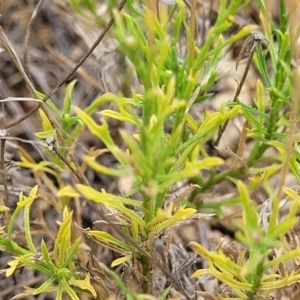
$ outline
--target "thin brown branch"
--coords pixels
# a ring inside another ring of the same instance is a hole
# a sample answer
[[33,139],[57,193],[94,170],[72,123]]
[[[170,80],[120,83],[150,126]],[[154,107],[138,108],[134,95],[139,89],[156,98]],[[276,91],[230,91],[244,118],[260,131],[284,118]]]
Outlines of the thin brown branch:
[[23,50],[24,51],[23,56],[24,68],[28,76],[30,76],[30,74],[28,66],[28,48],[29,40],[32,28],[38,12],[44,0],[39,0],[39,1],[34,9],[27,27],[26,34],[25,34]]
[[44,281],[46,276],[44,275],[40,275],[38,276],[34,276],[34,277],[23,281],[19,283],[6,288],[0,291],[0,295],[1,299],[7,299],[6,295],[20,288],[31,286],[40,282],[42,282]]
[[[262,33],[258,32],[254,32],[247,38],[242,48],[237,60],[236,65],[236,69],[237,69],[240,61],[245,52],[249,52],[250,54],[247,60],[246,66],[244,72],[240,81],[233,99],[233,103],[237,101],[248,74],[250,67],[255,51],[257,47],[268,43],[265,37]],[[223,134],[229,122],[229,118],[228,120],[226,120],[224,124],[220,127],[217,138],[214,143],[214,146],[218,146],[218,145]]]
[[[92,53],[96,47],[97,47],[114,23],[114,18],[112,18],[108,23],[106,27],[91,47],[81,58],[75,66],[65,77],[58,85],[53,88],[51,92],[46,95],[41,101],[45,102],[59,90],[69,79],[86,60]],[[39,109],[42,106],[39,104],[21,118],[6,125],[5,128],[6,129],[10,128],[20,123],[26,119]],[[126,0],[122,0],[118,8],[119,13],[122,10],[126,3]]]
[[0,135],[0,140],[1,140],[5,139],[9,146],[14,148],[18,149],[19,145],[18,147],[17,143],[13,143],[13,142],[18,141],[22,143],[29,144],[36,149],[36,150],[40,155],[43,160],[46,161],[46,159],[43,154],[41,150],[40,151],[41,142],[39,141],[32,141],[27,139],[23,139],[18,137],[10,137],[8,136],[4,137]]
[[196,25],[196,8],[197,0],[192,0],[190,12],[190,25],[191,39],[189,42],[189,52],[191,57],[194,58],[194,43],[195,39]]
[[9,195],[7,179],[5,164],[5,157],[4,159],[5,151],[5,144],[6,140],[5,137],[7,137],[8,133],[6,130],[1,130],[0,133],[0,137],[2,137],[4,138],[0,140],[0,173],[2,178],[2,182],[4,187],[4,198],[0,197],[3,202],[3,204],[1,202],[0,205],[6,205],[7,204],[9,199]]
[[[24,80],[29,91],[34,98],[38,98],[36,93],[35,88],[29,77],[28,77],[22,64],[14,47],[6,35],[2,27],[0,25],[0,39],[2,42],[5,49],[10,55],[15,65],[18,69]],[[38,103],[38,108],[40,107],[43,111],[49,120],[53,128],[58,129],[59,127],[51,117],[49,114],[48,110],[44,103],[40,103],[39,105]],[[7,125],[5,125],[5,126],[0,129],[6,129],[11,128]],[[59,136],[59,132],[57,129],[58,134]]]
[[[92,77],[81,67],[79,67],[77,71],[80,76],[87,82],[91,85],[96,88],[102,92],[106,91],[105,90],[104,86],[100,82],[96,80]],[[60,53],[56,52],[51,46],[46,46],[46,48],[49,52],[51,54],[62,63],[66,64],[67,65],[71,68],[74,68],[75,64],[74,62],[65,56]]]
[[[5,49],[10,55],[16,67],[17,67],[23,78],[26,83],[28,89],[33,97],[37,98],[36,95],[35,89],[31,81],[28,77],[20,60],[15,49],[11,42],[10,42],[3,29],[1,25],[0,28],[0,39],[2,42],[3,46]],[[8,127],[4,128],[6,129],[10,128]]]
[[[42,103],[38,103],[34,108],[25,115],[19,119],[8,124],[3,127],[3,129],[7,129],[12,127],[20,123],[25,120],[40,108],[43,110],[52,126],[55,130],[59,141],[63,147],[66,147],[65,142],[63,138],[61,133],[60,124],[49,115],[47,107],[45,106],[45,102],[58,91],[60,87],[64,85],[69,79],[85,61],[99,44],[107,33],[114,23],[114,17],[108,23],[106,27],[91,47],[82,57],[79,61],[59,84],[55,87],[52,90],[49,94],[42,99]],[[31,94],[36,98],[38,98],[36,94],[35,89],[32,83],[26,73],[17,54],[9,40],[6,35],[2,27],[0,25],[0,38],[2,41],[6,50],[10,54],[16,65],[23,77]],[[61,158],[79,180],[84,184],[88,185],[88,183],[81,171],[75,158],[73,154],[69,154],[71,161],[70,163],[65,157]],[[119,13],[125,5],[127,0],[122,0],[118,8]],[[75,168],[71,166],[73,162]]]
[[[66,157],[66,156],[61,153],[57,142],[54,137],[48,137],[46,140],[46,142],[48,146],[48,150],[53,153],[57,155],[68,167],[71,171],[78,179],[82,184],[88,185],[88,182],[80,171],[80,169],[77,164],[76,166],[76,170],[71,164]],[[73,162],[76,162],[76,160],[72,158]]]

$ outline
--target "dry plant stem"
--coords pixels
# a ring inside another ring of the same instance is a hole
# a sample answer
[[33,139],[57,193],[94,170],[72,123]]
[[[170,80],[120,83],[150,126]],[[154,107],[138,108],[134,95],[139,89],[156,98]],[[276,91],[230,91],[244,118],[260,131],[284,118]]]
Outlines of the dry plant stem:
[[[48,144],[49,150],[50,151],[56,154],[68,167],[72,172],[78,179],[82,184],[88,185],[88,182],[80,171],[80,169],[77,164],[76,167],[78,169],[75,169],[67,159],[60,151],[56,140],[52,137],[46,139],[46,143]],[[75,160],[74,160],[75,162],[77,161]]]
[[20,101],[27,102],[38,102],[43,103],[42,100],[37,99],[28,97],[8,97],[4,99],[0,99],[0,103],[11,102],[15,101],[16,102]]
[[[254,48],[253,51],[251,51],[250,55],[247,61],[246,67],[241,80],[236,91],[235,95],[233,99],[233,102],[236,102],[238,97],[239,96],[243,85],[247,76],[251,63],[254,53]],[[214,142],[214,146],[218,146],[218,145],[223,134],[229,122],[229,118],[228,120],[226,120],[224,124],[220,127],[216,141]]]
[[[0,39],[2,42],[5,49],[10,55],[13,60],[14,63],[18,69],[21,74],[23,78],[26,83],[28,89],[32,95],[33,97],[37,98],[36,95],[35,89],[32,83],[28,77],[16,52],[13,46],[6,35],[1,25],[0,27]],[[8,126],[7,128],[4,129],[8,129]]]
[[[7,37],[2,27],[0,25],[0,38],[3,44],[5,49],[10,55],[15,65],[18,69],[24,80],[29,91],[34,98],[37,98],[36,92],[34,87],[30,79],[27,75],[15,49]],[[53,128],[55,128],[58,137],[61,141],[63,144],[63,139],[60,133],[59,127],[51,117],[49,114],[48,110],[44,103],[40,103],[39,105],[47,117]],[[4,129],[8,128],[4,125]]]
[[[19,104],[15,102],[17,100],[12,100],[14,101],[7,101],[6,105],[2,104],[3,107],[2,110],[4,112],[8,109],[9,111],[13,113],[13,115],[21,116],[24,112]],[[33,140],[37,137],[34,134],[34,127],[31,121],[32,120],[26,119],[28,120],[25,120],[22,127],[27,134],[29,140]],[[2,76],[0,74],[0,83],[1,81],[0,88],[0,95],[5,98],[7,99],[11,93]],[[7,114],[4,114],[4,118],[3,119],[5,123],[4,124],[8,123],[7,118]],[[1,103],[4,100],[0,100]]]
[[12,292],[17,289],[31,286],[40,282],[42,282],[45,280],[45,276],[44,275],[40,275],[38,276],[34,276],[34,277],[23,281],[17,284],[0,291],[0,299],[9,299],[6,297],[4,297],[8,294]]
[[24,68],[28,76],[30,77],[30,74],[28,66],[28,46],[30,35],[33,25],[34,21],[36,18],[38,11],[40,8],[44,0],[39,0],[39,1],[34,10],[32,14],[28,25],[27,28],[24,40],[24,45],[23,52],[24,50],[23,56]]
[[[27,75],[21,62],[13,46],[7,37],[2,27],[0,25],[0,39],[2,42],[6,50],[10,55],[23,78],[26,83],[28,89],[33,97],[37,98],[36,92],[34,87],[30,79]],[[62,140],[60,133],[59,127],[51,117],[49,114],[47,107],[43,103],[39,104],[39,105],[47,117],[53,128],[55,128],[57,133],[58,137]],[[2,128],[6,129],[9,127],[5,126]]]
[[[64,147],[64,141],[62,137],[59,129],[59,125],[51,118],[44,103],[53,95],[58,91],[60,87],[67,82],[67,81],[85,61],[99,44],[102,40],[108,31],[112,26],[114,22],[113,17],[109,22],[104,30],[92,46],[83,56],[75,66],[63,80],[43,99],[42,98],[43,103],[40,103],[34,108],[30,111],[24,116],[17,120],[11,123],[4,126],[4,130],[10,128],[20,123],[25,120],[40,108],[42,108],[50,122],[52,126],[56,131],[58,138]],[[27,84],[28,88],[34,97],[38,98],[37,97],[35,90],[22,65],[17,55],[8,39],[5,34],[2,27],[0,27],[0,37],[6,49],[11,55],[16,65],[23,76],[24,79]],[[75,173],[73,168],[69,169],[76,175],[75,176],[80,178],[81,183],[88,184],[83,175],[80,171],[78,164],[73,154],[69,155],[77,169]],[[127,0],[122,0],[118,8],[119,12],[121,11],[125,4]],[[71,164],[62,156],[61,158],[69,168],[70,168]]]
[[[5,145],[6,139],[1,139],[0,142],[0,171],[4,188],[4,198],[1,197],[1,201],[2,199],[4,203],[2,204],[0,202],[0,205],[6,205],[8,203],[9,195],[7,180],[5,165],[4,160],[5,149]],[[7,136],[7,134],[6,130],[1,130],[1,137],[3,137]]]
[[[10,55],[15,65],[18,69],[23,78],[26,83],[27,87],[31,94],[34,98],[38,98],[34,87],[31,81],[27,75],[21,62],[13,46],[6,35],[2,27],[0,25],[0,39],[2,42],[5,49]],[[57,132],[58,137],[62,139],[60,133],[61,132],[57,129],[60,127],[56,125],[54,120],[50,116],[46,106],[42,103],[38,105],[43,111],[47,117],[53,128],[55,128]],[[11,128],[7,125],[0,129],[6,129]]]
[[[0,99],[0,103],[9,103],[21,101],[24,102],[32,102],[43,103],[43,101],[38,99],[25,97],[8,97],[4,99]],[[20,141],[24,143],[28,143],[33,145],[40,154],[44,161],[45,160],[46,160],[39,149],[35,144],[40,144],[40,142],[29,141],[27,140],[14,137],[15,138],[8,137],[5,139],[10,140],[16,140]],[[75,140],[74,139],[74,143],[81,147],[83,150],[87,152],[88,150],[82,145]],[[72,137],[67,133],[65,131],[65,135],[67,135],[68,137]],[[34,135],[33,137],[35,138]]]
[[157,19],[160,20],[160,11],[159,2],[161,1],[157,0],[156,1],[156,11]]
[[84,178],[83,180],[82,174],[81,174],[77,171],[78,169],[79,171],[79,167],[76,171],[76,169],[73,168],[71,164],[66,158],[59,150],[60,149],[56,148],[54,150],[57,155],[69,168],[78,179],[81,183],[87,185],[87,182]]
[[[40,147],[41,143],[40,141],[33,141],[16,137],[5,137],[5,139],[9,145],[10,147],[17,148],[21,147],[15,143],[9,141],[20,141],[22,143],[26,143],[32,145],[37,151],[40,155],[43,160],[46,161],[46,159],[40,150],[39,145]],[[0,136],[1,141],[4,138]]]
[[[84,175],[81,171],[81,169],[75,157],[72,153],[69,153],[69,155],[71,162],[67,161],[69,160],[63,155],[61,153],[57,147],[57,151],[56,153],[60,158],[69,168],[79,180],[82,184],[89,186],[90,185],[88,181]],[[74,163],[75,167],[75,169],[71,164],[72,161]]]
[[[43,98],[42,101],[45,102],[58,91],[60,87],[62,87],[77,70],[86,60],[92,53],[96,47],[97,47],[114,23],[114,18],[112,18],[108,23],[106,27],[91,47],[82,57],[79,61],[75,66],[58,85],[53,88],[52,91]],[[39,109],[41,105],[39,103],[38,105],[18,120],[14,121],[4,127],[6,128],[10,128],[20,123],[26,119]],[[118,11],[120,12],[126,4],[126,0],[122,0],[118,7]]]
[[[81,67],[77,70],[77,71],[80,76],[88,83],[92,86],[98,89],[102,92],[104,93],[105,91],[105,89],[103,85],[92,77]],[[67,65],[71,68],[74,68],[75,63],[71,60],[69,59],[65,56],[57,52],[49,45],[46,46],[46,48],[49,52],[51,54],[62,63],[66,64]]]
[[189,52],[191,57],[194,58],[194,42],[196,34],[195,35],[196,23],[196,8],[197,0],[192,0],[190,12],[191,16],[190,17],[190,26],[191,36],[191,40],[189,43]]
[[[257,46],[261,46],[263,44],[267,46],[268,42],[262,33],[258,32],[253,32],[246,40],[243,46],[237,59],[236,66],[236,70],[238,67],[239,63],[245,52],[250,52],[244,72],[240,82],[238,85],[235,95],[232,102],[236,102],[240,94],[240,93],[245,81],[250,68],[251,63],[255,50]],[[227,120],[224,124],[224,125],[220,127],[216,141],[214,142],[214,146],[218,146],[218,145],[223,134],[229,122],[229,120]]]

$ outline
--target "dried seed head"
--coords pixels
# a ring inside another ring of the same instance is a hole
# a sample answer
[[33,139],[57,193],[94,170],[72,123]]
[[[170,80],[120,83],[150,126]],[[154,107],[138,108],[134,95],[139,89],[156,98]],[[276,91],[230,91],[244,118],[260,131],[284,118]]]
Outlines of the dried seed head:
[[240,60],[243,58],[244,54],[250,54],[251,57],[257,46],[262,46],[262,45],[267,47],[269,43],[266,38],[262,33],[258,31],[255,31],[249,35],[245,41],[237,59],[236,66],[236,68],[237,70]]
[[48,151],[53,153],[55,154],[58,147],[58,145],[56,140],[53,136],[49,136],[51,137],[48,137],[45,141],[48,146]]

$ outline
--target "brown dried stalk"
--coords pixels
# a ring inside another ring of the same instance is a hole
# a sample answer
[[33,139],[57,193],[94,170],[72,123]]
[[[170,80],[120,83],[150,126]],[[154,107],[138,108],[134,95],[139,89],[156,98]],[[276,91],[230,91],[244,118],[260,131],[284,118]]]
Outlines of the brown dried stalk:
[[[236,69],[237,69],[240,62],[245,53],[250,53],[250,54],[247,60],[246,66],[244,72],[233,99],[233,102],[236,102],[239,96],[247,76],[251,63],[253,56],[257,47],[259,47],[263,45],[268,45],[268,42],[263,34],[259,32],[255,31],[247,38],[241,50],[236,63]],[[214,143],[214,146],[218,146],[218,145],[223,134],[229,122],[229,120],[225,120],[227,121],[220,127],[217,138]]]
[[[66,146],[63,138],[61,134],[60,125],[50,115],[47,108],[44,103],[53,95],[58,91],[60,87],[64,85],[69,79],[85,61],[91,54],[96,47],[97,47],[114,23],[114,17],[108,23],[104,30],[91,47],[82,57],[72,70],[69,73],[56,87],[54,87],[50,93],[42,99],[42,103],[40,102],[30,111],[25,115],[19,119],[10,123],[6,125],[1,129],[7,129],[12,127],[20,123],[25,120],[40,108],[43,110],[48,119],[52,126],[55,130],[58,138],[62,146]],[[27,75],[15,50],[13,46],[10,42],[5,33],[2,27],[0,25],[0,37],[6,50],[11,56],[15,64],[19,70],[21,74],[27,85],[27,87],[31,93],[33,97],[38,98],[36,94],[35,89],[32,83]],[[75,165],[75,169],[72,165],[63,155],[61,158],[74,174],[80,181],[82,183],[88,185],[88,183],[81,172],[77,162],[73,154],[71,152],[69,155],[71,162]],[[126,0],[122,0],[118,8],[119,13],[125,5]]]
[[9,195],[7,179],[5,164],[4,158],[5,150],[5,144],[6,140],[5,138],[8,134],[9,133],[5,130],[0,130],[0,137],[4,138],[0,140],[0,171],[4,188],[4,195],[3,199],[1,196],[0,205],[5,205],[8,203]]
[[[26,73],[24,68],[22,64],[14,47],[6,35],[2,27],[0,25],[0,39],[2,42],[5,49],[10,55],[15,65],[18,69],[24,80],[29,91],[34,98],[38,98],[33,84],[30,79]],[[52,127],[56,130],[58,138],[60,139],[63,144],[63,139],[61,136],[59,128],[60,128],[59,124],[51,117],[46,106],[43,101],[37,104],[37,108],[41,108],[47,117]],[[7,125],[5,125],[0,129],[6,129],[11,128]]]
[[197,0],[192,0],[190,12],[191,16],[190,17],[190,27],[191,37],[191,41],[189,41],[189,52],[191,57],[194,58],[194,41],[196,37],[195,30],[196,32],[196,10]]
[[36,18],[38,12],[44,0],[39,0],[33,12],[32,13],[26,32],[24,40],[24,46],[23,52],[24,50],[23,56],[24,68],[28,76],[30,77],[30,74],[28,66],[28,47],[30,35],[33,25],[34,21]]
[[[98,46],[114,23],[114,18],[112,18],[108,23],[106,27],[91,47],[82,57],[75,66],[65,77],[58,85],[54,87],[50,93],[45,96],[42,100],[44,103],[59,90],[59,88],[63,86],[69,79],[86,60],[91,54],[97,46]],[[20,123],[26,119],[39,109],[41,106],[41,104],[39,104],[35,107],[25,115],[19,119],[8,124],[3,128],[7,129],[10,128]],[[126,0],[122,0],[118,8],[119,13],[122,10],[126,3]]]
[[48,150],[53,153],[57,155],[68,167],[72,172],[79,180],[82,184],[87,184],[87,181],[83,175],[79,170],[80,170],[79,168],[75,169],[65,156],[61,153],[59,149],[58,144],[54,137],[51,136],[46,139],[46,143],[48,146]]

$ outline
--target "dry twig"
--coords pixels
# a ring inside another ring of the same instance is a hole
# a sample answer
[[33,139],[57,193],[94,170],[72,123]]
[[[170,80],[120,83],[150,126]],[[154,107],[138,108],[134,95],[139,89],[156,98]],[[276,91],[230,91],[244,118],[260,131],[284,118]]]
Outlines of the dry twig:
[[[65,77],[58,85],[53,88],[51,92],[46,95],[42,100],[44,103],[59,90],[59,88],[63,86],[69,79],[86,60],[92,53],[97,46],[98,46],[114,23],[114,18],[112,18],[108,23],[106,27],[91,47],[81,58],[75,66]],[[10,128],[20,123],[26,119],[39,109],[41,106],[41,104],[39,104],[21,118],[6,125],[5,128],[6,129]],[[122,0],[118,8],[119,13],[122,10],[126,3],[126,0]]]
[[[250,67],[253,56],[257,47],[268,44],[268,42],[263,34],[259,32],[255,31],[247,38],[241,50],[236,63],[236,69],[237,69],[240,61],[244,55],[246,53],[250,53],[249,57],[248,57],[246,65],[244,72],[233,99],[233,103],[237,101],[245,81]],[[223,134],[229,122],[229,120],[225,120],[227,121],[220,127],[217,138],[214,143],[214,146],[218,146],[218,145]]]

